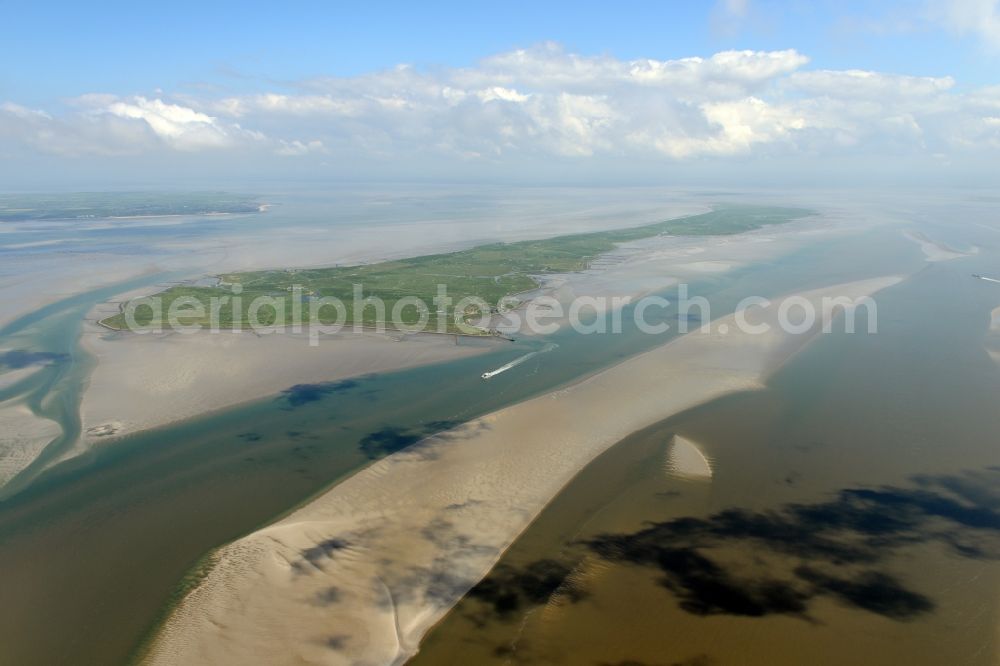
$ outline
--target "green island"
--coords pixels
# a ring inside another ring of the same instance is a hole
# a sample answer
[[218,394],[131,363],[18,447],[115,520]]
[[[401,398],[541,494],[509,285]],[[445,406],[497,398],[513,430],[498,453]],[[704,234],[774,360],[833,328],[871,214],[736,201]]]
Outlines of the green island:
[[[488,335],[492,333],[471,326],[466,322],[490,310],[515,308],[519,301],[516,295],[539,287],[539,275],[580,271],[587,268],[593,258],[614,249],[618,244],[662,235],[685,236],[730,235],[785,223],[813,214],[807,209],[743,205],[718,205],[710,212],[625,229],[568,235],[539,240],[487,244],[460,251],[354,266],[260,271],[220,274],[217,286],[176,285],[148,298],[122,303],[119,313],[100,321],[103,326],[115,330],[162,325],[173,305],[175,321],[188,327],[250,328],[251,314],[255,325],[326,324],[392,327],[386,315],[398,310],[392,320],[408,327],[422,323],[425,331]],[[437,308],[439,285],[445,285],[452,304]],[[333,307],[316,305],[326,298],[338,299],[344,306],[339,312]],[[379,298],[385,306],[382,312],[371,301]],[[413,304],[417,300],[430,306],[422,309]],[[462,303],[462,299],[482,299],[477,303]],[[154,299],[159,305],[158,311],[150,304]]]
[[162,216],[255,213],[261,211],[261,203],[252,197],[221,192],[134,192],[81,192],[69,193],[0,195],[0,222],[47,221],[126,217],[149,217]]

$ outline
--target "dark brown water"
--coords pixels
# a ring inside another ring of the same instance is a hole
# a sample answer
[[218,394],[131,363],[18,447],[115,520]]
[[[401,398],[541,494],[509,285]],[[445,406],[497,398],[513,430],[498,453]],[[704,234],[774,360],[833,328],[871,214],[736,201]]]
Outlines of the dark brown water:
[[[562,492],[504,556],[496,568],[427,637],[413,664],[995,664],[1000,658],[1000,368],[983,349],[992,310],[1000,303],[1000,290],[969,276],[1000,265],[993,247],[977,257],[928,266],[909,280],[879,294],[879,334],[822,336],[771,379],[766,390],[718,399],[630,437],[597,459]],[[664,469],[670,442],[675,433],[695,442],[714,463],[711,481],[681,479]]]

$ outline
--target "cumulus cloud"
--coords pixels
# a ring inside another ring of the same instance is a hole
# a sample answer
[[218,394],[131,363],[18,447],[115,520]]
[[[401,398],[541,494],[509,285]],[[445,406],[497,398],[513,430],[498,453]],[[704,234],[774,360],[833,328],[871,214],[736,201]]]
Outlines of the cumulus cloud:
[[761,51],[724,51],[707,57],[629,60],[569,53],[554,43],[492,55],[472,67],[423,70],[404,65],[358,76],[317,78],[277,91],[213,97],[129,96],[88,95],[74,100],[67,111],[31,109],[12,103],[0,104],[0,145],[25,144],[36,151],[65,154],[123,154],[156,151],[255,151],[295,158],[351,163],[360,159],[418,164],[429,157],[452,161],[458,170],[467,160],[544,164],[546,159],[588,161],[631,159],[678,161],[749,156],[878,154],[904,156],[997,150],[1000,88],[960,89],[951,77],[906,76],[859,70],[810,70],[808,57],[793,50]]
[[[0,137],[18,140],[44,153],[67,155],[134,155],[159,150],[191,152],[265,146],[280,154],[315,152],[318,141],[272,140],[258,130],[246,129],[234,121],[221,121],[216,117],[188,106],[140,96],[125,98],[104,94],[87,94],[68,101],[72,112],[60,116],[8,102],[0,105]],[[210,107],[219,103],[205,104]]]
[[0,106],[0,146],[23,144],[33,151],[66,156],[85,155],[118,156],[139,153],[152,148],[156,142],[155,136],[149,127],[108,114],[73,114],[68,117],[56,117],[42,110],[31,109],[12,103],[5,103]]
[[808,58],[794,50],[770,51],[724,51],[707,58],[693,57],[662,61],[653,59],[619,60],[611,56],[585,56],[565,52],[559,45],[548,43],[532,49],[521,49],[487,58],[474,69],[463,69],[451,73],[450,77],[458,87],[470,87],[496,85],[521,85],[538,91],[606,92],[611,88],[641,85],[682,90],[687,94],[722,93],[751,89],[776,76],[793,71],[808,62]]
[[120,118],[135,119],[144,122],[160,139],[174,147],[183,150],[197,150],[203,148],[226,146],[231,140],[231,132],[217,123],[215,118],[186,107],[165,103],[161,99],[148,100],[143,97],[137,97],[130,101],[115,101],[97,110],[96,113],[107,113]]
[[956,82],[950,77],[923,77],[899,75],[889,75],[876,72],[860,70],[850,70],[836,71],[823,70],[819,71],[797,72],[791,75],[788,80],[789,85],[804,93],[842,98],[860,98],[911,99],[917,97],[926,97],[945,92],[952,88]]
[[[809,58],[794,51],[726,51],[704,58],[619,60],[610,56],[585,56],[567,52],[553,43],[521,49],[485,58],[476,67],[424,72],[405,66],[352,78],[323,78],[303,83],[301,95],[267,94],[224,99],[213,104],[214,112],[234,118],[254,118],[269,131],[289,116],[344,154],[360,151],[372,155],[436,152],[463,158],[499,159],[517,153],[537,158],[541,154],[581,158],[635,152],[676,158],[744,152],[754,145],[782,136],[804,123],[782,119],[790,113],[784,107],[771,105],[759,96],[778,80],[806,64]],[[736,108],[742,109],[741,123],[733,120]],[[765,117],[780,125],[765,129]]]

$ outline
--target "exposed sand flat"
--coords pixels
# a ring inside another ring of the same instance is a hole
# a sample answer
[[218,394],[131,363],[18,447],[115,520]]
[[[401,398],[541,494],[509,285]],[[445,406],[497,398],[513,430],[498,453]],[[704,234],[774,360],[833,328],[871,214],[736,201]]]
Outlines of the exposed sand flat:
[[[539,289],[519,296],[526,301],[543,296],[554,299],[562,305],[563,318],[545,317],[544,324],[567,325],[569,308],[574,298],[597,299],[601,304],[597,307],[588,306],[582,311],[585,315],[617,310],[625,298],[633,302],[644,296],[665,290],[679,283],[725,273],[749,264],[775,259],[799,248],[806,242],[820,237],[829,238],[846,233],[842,222],[832,225],[829,215],[825,214],[777,227],[760,229],[742,234],[717,236],[659,236],[625,243],[595,259],[587,270],[565,274],[549,274],[538,277],[542,284]],[[489,325],[507,333],[532,337],[538,333],[523,325],[516,326],[505,316],[497,314]]]
[[710,480],[713,474],[712,465],[699,446],[690,440],[675,434],[667,450],[666,465],[666,470],[669,475],[687,479],[702,480]]
[[684,264],[677,265],[678,270],[695,273],[699,272],[708,273],[721,273],[728,272],[739,265],[732,262],[720,261],[697,261]]
[[21,403],[0,403],[0,467],[0,488],[5,485],[32,462],[50,442],[60,434],[61,430],[56,422],[36,416],[28,407]]
[[[738,332],[733,316],[715,322],[712,333],[692,333],[571,386],[492,413],[377,462],[280,521],[224,547],[213,556],[213,567],[201,584],[182,601],[154,643],[147,661],[157,664],[388,664],[401,662],[416,651],[421,636],[483,575],[561,487],[594,457],[630,433],[684,409],[723,394],[760,387],[769,370],[802,347],[776,329],[760,336]],[[800,294],[816,304],[824,296],[861,297],[900,281],[888,276]],[[778,303],[755,320],[774,322]],[[729,334],[719,332],[721,323],[729,326]]]
[[251,332],[132,334],[111,334],[91,324],[84,335],[84,347],[99,359],[81,403],[82,426],[89,439],[148,428],[277,393],[297,384],[331,381],[364,374],[393,371],[476,354],[494,348],[489,339],[475,344],[456,345],[454,336],[423,335],[406,337],[360,333],[346,333],[320,338],[318,346],[310,346],[307,336],[282,332],[259,337]]
[[985,339],[985,347],[987,352],[994,361],[1000,363],[1000,306],[992,310],[990,314],[990,326]]
[[[60,300],[82,292],[138,277],[149,271],[144,267],[138,267],[125,262],[116,263],[113,258],[102,256],[88,257],[88,261],[83,261],[71,255],[59,254],[60,262],[32,255],[20,256],[15,255],[5,256],[0,271],[0,302],[5,306],[0,312],[0,326],[4,326],[19,317]],[[96,262],[102,266],[102,270],[96,272],[93,268]]]
[[917,243],[921,248],[928,262],[935,262],[946,261],[978,253],[978,247],[969,252],[961,252],[929,238],[921,232],[903,231],[904,236]]
[[0,390],[6,389],[36,373],[40,369],[38,365],[33,365],[21,368],[17,368],[0,373]]

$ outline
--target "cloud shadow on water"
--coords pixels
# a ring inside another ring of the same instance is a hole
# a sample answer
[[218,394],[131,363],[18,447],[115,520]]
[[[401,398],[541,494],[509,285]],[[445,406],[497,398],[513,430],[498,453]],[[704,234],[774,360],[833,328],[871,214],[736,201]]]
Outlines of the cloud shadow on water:
[[35,365],[46,365],[64,362],[69,359],[69,355],[64,353],[42,352],[23,350],[9,350],[4,352],[0,352],[0,367],[5,367],[11,369],[20,369]]
[[[914,546],[934,544],[961,558],[1000,559],[1000,468],[952,475],[918,476],[900,486],[842,489],[823,502],[786,504],[762,512],[734,507],[705,517],[682,517],[648,524],[635,532],[607,533],[563,545],[558,559],[542,558],[517,567],[502,561],[470,591],[460,611],[467,620],[482,628],[495,621],[518,627],[527,612],[553,601],[575,604],[590,598],[587,570],[614,565],[645,568],[655,573],[657,582],[682,611],[698,616],[736,616],[746,618],[789,616],[816,623],[810,609],[818,599],[832,599],[847,608],[904,623],[935,611],[935,600],[889,571],[892,560]],[[497,654],[505,654],[510,646],[506,642],[497,646]]]
[[294,408],[320,400],[328,395],[348,392],[360,386],[360,382],[352,379],[330,382],[298,384],[282,391],[282,397],[287,401],[290,408]]
[[[809,619],[809,603],[822,596],[832,597],[847,606],[897,620],[908,620],[934,610],[934,601],[880,568],[907,546],[936,542],[962,558],[1000,559],[1000,475],[990,470],[951,476],[922,476],[913,478],[913,487],[845,488],[828,501],[809,504],[789,504],[767,512],[732,508],[704,518],[687,517],[654,523],[634,533],[603,534],[585,542],[585,547],[607,561],[653,568],[660,572],[659,583],[676,597],[681,608],[695,615],[732,615],[750,617],[783,614]],[[733,564],[733,554],[757,562],[756,574],[747,573],[749,566]]]
[[494,616],[506,618],[527,607],[544,603],[558,591],[574,602],[583,598],[583,592],[568,581],[571,570],[566,564],[553,559],[542,559],[533,562],[523,568],[516,568],[503,564],[499,565],[482,581],[471,590],[469,596],[488,604]]

